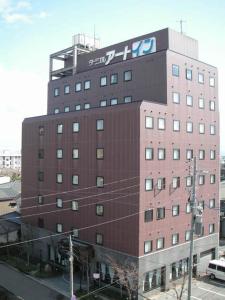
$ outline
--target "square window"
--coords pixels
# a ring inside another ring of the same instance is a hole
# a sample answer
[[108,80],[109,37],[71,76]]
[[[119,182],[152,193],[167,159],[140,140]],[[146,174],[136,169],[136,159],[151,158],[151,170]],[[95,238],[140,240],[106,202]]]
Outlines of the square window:
[[172,66],[172,75],[178,77],[179,77],[179,66],[174,64]]
[[145,241],[144,244],[144,253],[148,253],[152,251],[152,241]]
[[177,233],[173,234],[172,235],[172,245],[174,245],[178,244],[179,240],[179,234]]
[[101,100],[100,103],[100,107],[104,107],[107,106],[107,100]]
[[75,159],[79,159],[79,149],[77,148],[73,148],[72,153],[72,158]]
[[186,205],[186,212],[187,214],[191,213],[191,205],[189,201]]
[[203,84],[204,82],[204,74],[202,73],[198,73],[198,82]]
[[161,208],[157,208],[156,215],[156,219],[158,220],[166,218],[165,217],[165,207],[159,207]]
[[79,230],[76,228],[72,228],[72,235],[74,238],[78,238],[79,236]]
[[40,171],[38,173],[38,181],[43,182],[44,180],[44,172]]
[[104,212],[104,206],[101,204],[96,204],[96,215],[99,216],[103,216]]
[[110,84],[112,85],[113,84],[117,84],[118,82],[118,74],[111,74],[110,79]]
[[209,202],[209,208],[215,208],[215,199],[210,199]]
[[187,187],[191,187],[192,185],[192,176],[187,176],[186,179],[186,185]]
[[200,185],[204,185],[205,181],[205,176],[203,175],[199,175],[198,178],[198,184]]
[[101,76],[100,79],[100,86],[102,87],[107,85],[107,76]]
[[163,118],[158,118],[158,129],[161,130],[165,130],[165,119]]
[[145,211],[144,216],[144,220],[145,222],[149,222],[153,221],[153,209],[149,209]]
[[77,175],[72,175],[72,184],[74,185],[78,185],[79,183],[79,176]]
[[89,103],[85,103],[84,106],[85,111],[86,110],[91,108],[89,107],[91,107]]
[[186,95],[186,102],[187,106],[193,106],[193,97],[190,95]]
[[188,80],[192,80],[192,70],[190,69],[186,69],[186,79]]
[[180,121],[178,120],[173,120],[173,131],[180,131]]
[[56,176],[56,183],[62,183],[63,181],[63,174],[61,173],[57,173]]
[[75,92],[80,92],[82,88],[82,86],[81,82],[79,82],[75,84]]
[[60,92],[59,94],[59,88],[54,88],[54,97],[55,97],[59,96]]
[[79,104],[75,106],[75,111],[80,111],[81,109],[81,105]]
[[145,191],[152,191],[153,189],[153,179],[152,178],[148,178],[146,179],[145,180]]
[[64,88],[64,94],[69,94],[70,92],[70,86],[69,85],[65,85]]
[[191,149],[187,149],[186,152],[186,159],[189,160],[193,159],[193,150]]
[[173,149],[173,160],[179,160],[180,158],[180,149]]
[[215,160],[216,158],[216,150],[210,150],[210,160]]
[[96,120],[96,129],[97,131],[101,131],[104,130],[104,120],[102,119],[98,120]]
[[215,111],[215,101],[211,101],[213,100],[209,101],[210,112],[211,111]]
[[84,83],[84,90],[86,90],[90,89],[91,85],[91,81],[90,80],[86,80]]
[[210,174],[210,184],[215,184],[216,180],[216,178],[215,174]]
[[125,71],[124,74],[124,81],[131,81],[132,79],[132,71],[128,70],[130,71]]
[[79,127],[79,122],[74,122],[73,125],[73,132],[79,132],[80,126]]
[[132,96],[125,96],[124,99],[124,103],[131,103],[132,101]]
[[191,122],[187,122],[186,125],[186,132],[188,133],[192,133],[193,131],[193,123]]
[[200,109],[204,109],[205,105],[204,98],[199,98],[198,101],[198,105]]
[[149,116],[146,116],[145,119],[145,128],[152,129],[154,126],[154,121],[153,117]]
[[70,107],[68,106],[67,105],[64,109],[64,112],[69,112],[70,111]]
[[62,134],[63,132],[63,124],[57,124],[57,134]]
[[209,224],[209,234],[211,234],[215,232],[215,224]]
[[185,241],[189,241],[191,237],[191,231],[189,230],[188,229],[185,233]]
[[102,245],[103,243],[103,235],[99,233],[97,233],[96,236],[96,244]]
[[215,125],[210,125],[210,135],[215,135],[216,133],[216,129]]
[[148,160],[153,160],[153,148],[145,148],[145,159]]
[[210,76],[209,79],[209,83],[210,87],[215,87],[215,78]]
[[56,198],[56,205],[58,208],[62,208],[63,206],[63,202],[61,198]]
[[205,150],[200,149],[199,152],[199,160],[204,160],[205,158]]
[[166,151],[165,153],[166,150],[163,148],[158,148],[158,160],[165,160],[166,155]]
[[62,159],[63,157],[63,149],[57,149],[56,151],[56,155],[57,159]]
[[156,244],[156,249],[159,250],[164,248],[164,238],[158,238]]
[[110,104],[111,106],[119,104],[118,103],[118,99],[116,98],[114,98],[110,100]]
[[79,209],[79,205],[78,201],[74,200],[72,200],[71,205],[71,209],[74,211],[78,211]]
[[44,197],[42,195],[38,195],[38,204],[40,204],[40,205],[44,203]]
[[179,214],[179,205],[176,205],[172,206],[172,216],[178,216]]
[[54,114],[58,114],[60,112],[59,108],[55,108],[54,110]]
[[57,233],[62,233],[63,229],[63,225],[61,223],[57,223],[56,225],[56,229]]
[[204,134],[205,132],[205,124],[204,123],[200,123],[199,126],[199,134]]
[[101,176],[97,176],[96,181],[96,186],[99,187],[104,187],[104,177]]
[[104,159],[104,149],[102,148],[97,148],[96,151],[96,158],[99,159]]
[[175,103],[179,104],[180,102],[180,94],[177,92],[173,92],[172,95],[173,103]]

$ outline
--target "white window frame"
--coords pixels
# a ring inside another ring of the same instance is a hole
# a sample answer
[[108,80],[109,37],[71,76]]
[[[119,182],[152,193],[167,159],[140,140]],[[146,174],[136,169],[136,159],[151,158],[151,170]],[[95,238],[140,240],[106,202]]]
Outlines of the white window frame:
[[146,178],[145,181],[145,191],[152,191],[153,189],[153,179],[151,178]]
[[73,125],[73,132],[79,132],[80,128],[80,123],[78,122],[74,122]]
[[166,123],[165,118],[158,118],[158,130],[165,130],[166,128]]
[[145,128],[149,129],[153,129],[154,127],[154,118],[151,116],[145,116]]

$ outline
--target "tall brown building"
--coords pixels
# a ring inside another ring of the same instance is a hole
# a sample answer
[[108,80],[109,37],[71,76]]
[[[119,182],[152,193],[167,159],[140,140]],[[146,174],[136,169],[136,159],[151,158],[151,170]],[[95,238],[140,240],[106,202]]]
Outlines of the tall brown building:
[[[204,227],[201,236],[195,236],[194,249],[195,272],[204,272],[207,261],[217,255],[218,250],[219,164],[219,121],[217,68],[198,60],[198,44],[196,40],[169,29],[164,29],[98,50],[92,48],[78,37],[74,46],[50,55],[50,77],[48,89],[48,104],[47,115],[38,117],[25,119],[23,123],[22,204],[23,221],[33,228],[33,236],[44,235],[50,232],[67,233],[72,231],[75,239],[86,242],[93,245],[95,252],[91,271],[101,270],[103,280],[110,277],[113,281],[113,271],[104,256],[109,255],[122,262],[127,259],[137,263],[142,284],[139,293],[145,293],[157,287],[167,288],[170,282],[179,277],[186,271],[188,262],[191,217],[189,200],[192,183],[192,158],[196,156],[199,170],[208,171],[197,173],[197,202],[203,209],[203,219]],[[49,239],[44,239],[37,245],[49,259],[60,261],[60,257]],[[62,63],[61,67],[55,68],[54,61]]]

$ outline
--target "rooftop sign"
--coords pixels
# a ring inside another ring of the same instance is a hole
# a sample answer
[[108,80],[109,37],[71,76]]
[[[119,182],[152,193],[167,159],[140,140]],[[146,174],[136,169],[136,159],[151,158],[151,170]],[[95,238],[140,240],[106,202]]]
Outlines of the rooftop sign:
[[156,52],[156,38],[154,37],[150,37],[152,38],[147,38],[142,40],[136,41],[131,44],[131,48],[130,49],[128,45],[126,45],[122,48],[120,52],[118,52],[114,49],[106,52],[104,56],[99,57],[92,59],[89,60],[88,63],[90,67],[93,66],[101,64],[105,65],[109,65],[115,58],[120,57],[123,62],[129,58],[134,58],[142,56]]

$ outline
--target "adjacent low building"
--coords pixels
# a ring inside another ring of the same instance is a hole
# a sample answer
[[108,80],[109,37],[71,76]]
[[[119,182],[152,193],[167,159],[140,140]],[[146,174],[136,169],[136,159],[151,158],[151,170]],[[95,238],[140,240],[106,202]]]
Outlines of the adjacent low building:
[[0,169],[11,169],[19,171],[21,170],[21,154],[19,151],[1,150],[0,151]]

